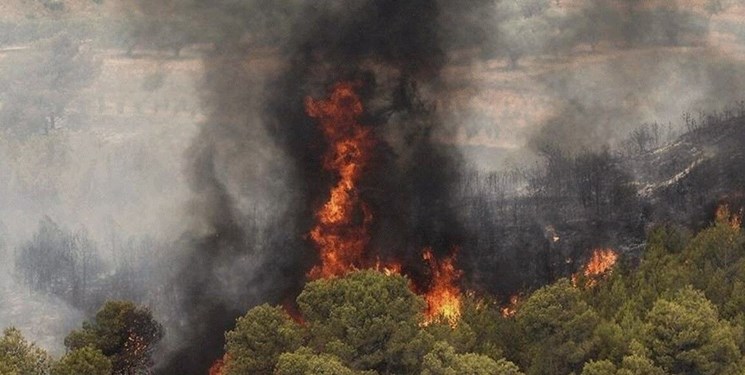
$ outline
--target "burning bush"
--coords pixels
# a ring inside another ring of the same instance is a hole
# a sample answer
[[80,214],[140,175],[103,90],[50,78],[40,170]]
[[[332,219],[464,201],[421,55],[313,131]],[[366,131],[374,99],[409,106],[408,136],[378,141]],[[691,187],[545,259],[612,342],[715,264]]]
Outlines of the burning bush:
[[436,260],[430,249],[426,249],[423,255],[424,260],[429,264],[432,275],[429,290],[424,297],[427,303],[427,309],[425,313],[425,324],[429,324],[435,321],[441,320],[446,322],[452,326],[456,326],[461,316],[461,292],[456,280],[461,276],[462,272],[454,266],[454,256],[448,257],[440,261]]
[[[447,355],[454,346],[462,352],[475,347],[475,331],[465,323],[454,328],[446,321],[424,325],[427,304],[413,292],[408,279],[398,274],[387,274],[373,270],[350,272],[341,277],[316,280],[308,283],[297,299],[303,323],[297,323],[281,308],[264,305],[254,308],[238,321],[237,327],[226,335],[228,339],[226,357],[230,359],[224,362],[223,374],[267,373],[288,374],[308,374],[307,367],[321,363],[335,371],[375,371],[379,373],[418,374],[422,371],[422,364],[428,353],[431,360],[444,356],[455,362],[442,364],[447,368],[473,368],[479,363],[485,364],[485,369],[497,368],[497,363],[510,367],[506,361],[496,362],[503,358],[472,355],[451,357]],[[445,349],[433,352],[436,342],[443,342]],[[492,374],[479,370],[473,374]]]
[[70,350],[79,350],[89,347],[96,349],[111,360],[113,374],[129,374],[140,373],[149,371],[153,364],[152,355],[156,345],[164,335],[161,325],[153,319],[152,314],[149,309],[136,306],[133,302],[123,301],[109,301],[98,311],[93,319],[83,323],[82,329],[72,331],[65,339],[65,346]]
[[584,267],[582,273],[572,275],[572,285],[577,286],[583,284],[588,287],[596,285],[598,279],[610,273],[618,260],[618,255],[613,249],[595,249],[592,254],[591,257]]

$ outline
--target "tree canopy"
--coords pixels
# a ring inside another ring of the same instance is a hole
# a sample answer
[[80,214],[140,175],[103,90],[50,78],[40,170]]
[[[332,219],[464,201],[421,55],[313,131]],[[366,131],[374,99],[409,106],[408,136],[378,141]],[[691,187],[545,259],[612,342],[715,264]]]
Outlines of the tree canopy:
[[113,374],[128,374],[149,369],[153,365],[152,358],[156,343],[163,337],[163,328],[152,316],[150,310],[144,307],[140,307],[129,301],[108,301],[96,314],[94,318],[83,323],[82,329],[72,331],[65,339],[65,346],[72,351],[88,348],[96,349],[111,360]]
[[48,374],[52,362],[50,356],[44,351],[31,343],[28,343],[19,330],[13,327],[5,329],[0,340],[0,373],[12,375],[44,375]]
[[[263,304],[248,311],[226,335],[223,374],[274,374],[281,375],[338,374],[359,375],[392,374],[432,375],[473,374],[626,375],[741,374],[745,368],[745,342],[742,291],[745,284],[745,241],[738,216],[721,209],[711,226],[694,235],[680,228],[666,226],[650,229],[645,250],[636,264],[621,259],[617,267],[593,283],[563,278],[512,301],[507,309],[491,296],[462,295],[462,315],[455,325],[424,320],[424,300],[413,292],[409,280],[399,275],[388,275],[372,270],[356,271],[340,277],[309,282],[297,298],[298,313],[291,315],[283,308]],[[144,373],[151,370],[153,349],[164,333],[148,309],[125,301],[109,301],[89,320],[65,339],[68,352],[57,361],[23,337],[18,329],[8,328],[0,339],[0,373],[24,375],[94,375]]]

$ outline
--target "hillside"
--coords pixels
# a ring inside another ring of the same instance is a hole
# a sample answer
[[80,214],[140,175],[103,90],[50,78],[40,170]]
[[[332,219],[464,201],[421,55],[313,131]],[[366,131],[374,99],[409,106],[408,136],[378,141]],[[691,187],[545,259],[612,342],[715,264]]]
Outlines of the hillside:
[[707,224],[714,209],[721,204],[727,204],[737,211],[745,206],[745,176],[742,172],[742,166],[745,161],[745,117],[741,108],[737,114],[731,112],[725,115],[716,115],[700,119],[693,129],[672,143],[651,151],[633,161],[632,167],[637,177],[641,195],[649,200],[649,204],[655,208],[655,220],[680,221],[699,228]]

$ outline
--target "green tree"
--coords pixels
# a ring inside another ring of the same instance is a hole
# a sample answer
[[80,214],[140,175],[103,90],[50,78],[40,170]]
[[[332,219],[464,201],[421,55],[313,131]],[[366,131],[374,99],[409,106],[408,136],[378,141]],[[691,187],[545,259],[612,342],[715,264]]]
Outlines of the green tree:
[[527,340],[526,355],[526,366],[528,374],[566,374],[573,371],[578,372],[582,369],[582,365],[593,353],[597,348],[595,330],[600,320],[597,314],[581,297],[581,292],[566,279],[562,279],[553,284],[539,289],[528,298],[517,312],[517,320]]
[[[450,338],[446,340],[460,352],[471,352],[486,355],[495,360],[504,357],[512,358],[518,352],[522,337],[516,326],[514,319],[504,318],[501,314],[499,305],[492,298],[477,298],[473,296],[467,295],[463,299],[461,320],[456,328],[464,326],[462,330],[470,334],[464,337],[473,337],[473,341],[467,341],[472,345],[459,349]],[[443,340],[435,334],[437,340]]]
[[455,349],[451,346],[444,342],[437,342],[434,347],[433,350],[424,357],[421,375],[457,375],[461,374],[480,375],[520,375],[522,374],[517,366],[511,362],[501,359],[497,361],[486,356],[472,353],[462,354],[456,354]]
[[584,375],[665,375],[665,371],[653,365],[652,361],[645,357],[637,355],[625,356],[620,367],[618,367],[612,362],[608,360],[591,361],[586,363],[581,374]]
[[340,359],[332,355],[324,354],[314,354],[310,349],[303,347],[294,352],[280,355],[274,373],[276,375],[349,375],[362,374],[361,372],[357,372],[347,367],[341,363]]
[[678,228],[670,227],[657,227],[648,236],[643,259],[639,267],[630,278],[627,294],[630,300],[634,302],[633,311],[636,316],[640,316],[645,311],[651,308],[658,298],[663,295],[667,295],[684,287],[690,278],[690,274],[686,270],[683,259],[681,255],[690,240],[688,234]]
[[644,341],[650,352],[651,359],[658,365],[671,374],[727,374],[733,372],[741,356],[737,343],[737,337],[740,333],[727,322],[719,319],[716,307],[701,292],[689,287],[680,291],[671,299],[659,299],[647,316]]
[[351,273],[345,277],[310,282],[296,300],[309,328],[311,338],[310,344],[313,349],[336,355],[348,366],[356,370],[375,370],[382,373],[411,373],[416,371],[422,358],[430,349],[432,340],[430,335],[420,329],[419,324],[424,302],[410,290],[408,280],[401,276],[387,276],[378,272],[369,270]]
[[112,366],[111,362],[100,350],[90,347],[85,347],[71,351],[66,354],[53,366],[52,375],[108,375],[112,373]]
[[51,365],[51,359],[47,353],[33,344],[27,342],[18,329],[12,327],[5,329],[0,340],[0,374],[15,375],[48,375]]
[[585,364],[582,371],[581,375],[616,375],[618,370],[616,366],[612,362],[608,360],[602,360],[598,361],[590,361]]
[[426,327],[426,332],[432,335],[435,341],[444,341],[453,347],[456,351],[461,353],[473,351],[477,343],[476,340],[476,334],[469,324],[461,319],[456,326],[452,326],[447,322],[436,322],[431,324]]
[[660,368],[655,366],[653,362],[647,357],[637,354],[631,355],[623,358],[621,367],[618,372],[618,375],[665,375],[665,371]]
[[625,335],[621,326],[614,322],[602,321],[598,325],[593,334],[596,339],[597,343],[596,358],[607,359],[615,362],[620,360],[627,352],[629,345],[629,337]]
[[230,359],[227,363],[227,374],[271,374],[274,369],[280,355],[285,352],[291,352],[300,347],[303,341],[303,335],[302,328],[292,320],[286,312],[279,307],[272,307],[265,304],[252,309],[244,316],[238,319],[235,329],[226,333],[226,352]]
[[112,374],[133,374],[146,371],[153,365],[152,356],[156,344],[163,336],[163,330],[161,325],[153,319],[152,314],[146,307],[139,307],[129,301],[107,301],[92,320],[84,322],[82,329],[72,331],[65,339],[65,346],[70,350],[82,349],[86,347],[91,347],[99,350],[112,361]]
[[[701,290],[705,293],[707,298],[720,308],[724,306],[733,295],[733,290],[736,279],[743,275],[738,272],[742,264],[743,255],[745,255],[745,240],[740,227],[740,219],[736,216],[732,216],[729,210],[725,207],[719,209],[713,225],[697,234],[683,252],[687,267],[686,271],[689,275],[688,279],[694,288]],[[739,281],[745,281],[744,277]]]

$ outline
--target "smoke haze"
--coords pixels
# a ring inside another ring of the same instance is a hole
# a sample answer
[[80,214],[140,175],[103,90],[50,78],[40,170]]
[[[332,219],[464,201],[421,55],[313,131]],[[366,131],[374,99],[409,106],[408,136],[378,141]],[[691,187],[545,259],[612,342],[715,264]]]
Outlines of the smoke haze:
[[[316,121],[305,113],[305,98],[324,99],[335,82],[356,81],[365,109],[359,123],[371,128],[377,141],[372,161],[360,183],[360,195],[373,211],[369,257],[398,260],[414,281],[426,283],[428,273],[420,251],[430,246],[439,257],[458,247],[466,283],[475,289],[502,292],[529,286],[513,263],[549,278],[556,273],[540,252],[549,247],[544,228],[554,223],[553,217],[531,218],[530,228],[515,236],[508,230],[524,224],[507,210],[475,213],[471,205],[497,199],[467,190],[469,174],[514,173],[499,193],[507,197],[525,197],[533,167],[544,165],[544,157],[623,148],[634,129],[645,123],[661,123],[666,143],[687,130],[682,114],[716,111],[741,101],[745,84],[744,5],[723,1],[721,11],[706,7],[705,1],[652,2],[598,1],[486,1],[364,0],[204,2],[187,0],[131,1],[116,5],[67,1],[63,11],[12,1],[2,9],[9,32],[0,55],[0,158],[10,162],[0,164],[0,235],[6,269],[0,277],[1,326],[19,325],[29,337],[60,352],[63,335],[106,298],[131,298],[150,305],[168,332],[158,355],[158,371],[164,374],[202,374],[223,352],[224,332],[248,309],[260,303],[291,304],[318,256],[307,235],[336,178],[321,166],[327,144]],[[94,245],[101,284],[83,301],[27,287],[15,267],[16,255],[31,246],[46,216],[70,236],[84,232]],[[484,234],[486,223],[507,221],[504,231]],[[54,32],[33,39],[28,30],[42,30],[41,23]],[[496,245],[501,235],[516,246]],[[22,21],[28,13],[38,15],[33,21]]]

